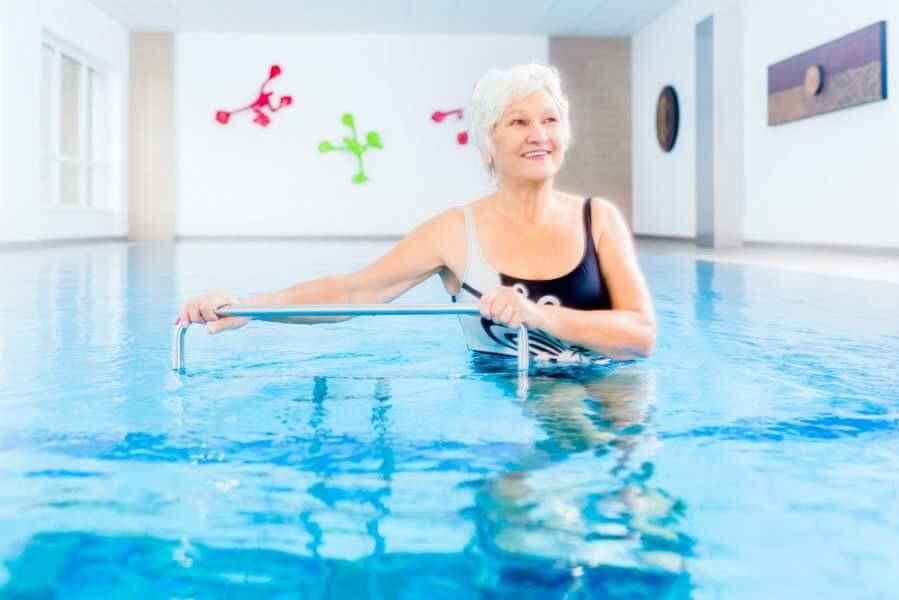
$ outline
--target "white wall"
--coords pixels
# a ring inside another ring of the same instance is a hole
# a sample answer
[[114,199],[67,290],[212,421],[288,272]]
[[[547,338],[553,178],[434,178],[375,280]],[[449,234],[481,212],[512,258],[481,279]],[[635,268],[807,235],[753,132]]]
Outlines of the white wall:
[[[3,232],[8,229],[11,218],[7,208],[8,194],[6,187],[6,166],[9,161],[7,154],[7,143],[2,142],[9,137],[7,119],[2,116],[7,114],[6,105],[6,96],[5,87],[0,87],[0,240],[5,237]],[[0,82],[7,82],[7,64],[10,53],[10,48],[7,31],[11,16],[10,5],[6,0],[0,0]]]
[[[545,36],[331,35],[254,35],[185,33],[175,36],[176,96],[177,200],[176,233],[180,236],[240,235],[400,235],[445,207],[465,203],[490,190],[473,145],[459,146],[454,138],[464,125],[450,118],[437,125],[430,120],[431,112],[465,105],[477,78],[489,68],[548,59],[548,40]],[[356,166],[349,153],[320,154],[316,148],[323,139],[335,141],[349,132],[339,121],[343,112],[354,113],[361,135],[372,129],[380,132],[385,148],[365,153],[365,170],[370,180],[358,186],[350,182]],[[216,110],[236,107],[251,101],[272,64],[280,64],[283,74],[269,85],[276,99],[285,93],[294,96],[293,105],[273,115],[268,128],[256,126],[247,113],[235,115],[226,127],[213,121]]]
[[[695,232],[695,121],[694,76],[695,24],[712,13],[736,6],[742,11],[744,54],[743,116],[744,154],[744,239],[750,241],[899,247],[899,179],[895,176],[899,148],[899,105],[894,98],[774,127],[767,126],[767,66],[882,19],[887,20],[888,88],[893,97],[899,87],[899,3],[892,0],[830,0],[815,3],[775,0],[682,0],[633,37],[634,191],[635,231],[644,234],[693,237]],[[669,82],[677,88],[681,103],[681,129],[674,152],[664,155],[655,140],[654,117],[657,94]]]
[[[113,182],[111,206],[105,209],[50,209],[42,206],[40,195],[40,118],[41,44],[43,30],[66,42],[105,66],[119,73],[119,80],[115,83],[118,93],[125,94],[128,63],[128,31],[84,0],[0,0],[0,133],[0,242],[125,235],[127,224],[126,207],[122,193],[125,188],[121,180]],[[125,130],[125,117],[122,97],[112,118]],[[126,159],[124,144],[120,143],[111,149],[122,165]]]
[[39,191],[39,133],[40,37],[38,4],[12,0],[1,0],[0,5],[0,116],[0,241],[34,240],[40,236],[37,206]]

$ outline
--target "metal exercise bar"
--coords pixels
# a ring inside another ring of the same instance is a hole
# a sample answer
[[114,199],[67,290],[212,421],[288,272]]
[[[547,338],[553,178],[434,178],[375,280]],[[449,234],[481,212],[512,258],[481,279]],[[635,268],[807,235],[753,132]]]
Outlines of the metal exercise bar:
[[285,317],[340,316],[408,315],[474,315],[479,314],[478,306],[470,304],[322,304],[310,304],[306,305],[237,305],[222,307],[215,312],[220,316],[248,317],[264,321],[268,317],[280,318]]
[[[317,305],[236,305],[219,308],[215,313],[221,317],[246,317],[257,320],[278,320],[288,317],[357,316],[400,315],[476,315],[480,314],[476,305],[468,304],[339,304]],[[180,323],[175,325],[172,346],[172,369],[183,373],[185,368],[184,350],[187,327]],[[527,327],[523,324],[519,328],[517,361],[519,373],[527,373],[529,364],[528,343],[529,339]]]

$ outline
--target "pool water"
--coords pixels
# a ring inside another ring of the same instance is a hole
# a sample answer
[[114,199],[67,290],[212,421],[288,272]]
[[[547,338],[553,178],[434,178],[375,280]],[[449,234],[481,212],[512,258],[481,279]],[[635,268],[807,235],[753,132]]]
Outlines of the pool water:
[[[319,326],[256,323],[213,337],[194,325],[186,336],[186,374],[170,371],[172,319],[185,299],[216,288],[242,295],[287,287],[298,280],[358,268],[388,248],[381,242],[183,242],[175,245],[114,243],[0,252],[0,532],[0,598],[887,598],[899,591],[899,285],[722,264],[644,252],[639,256],[655,297],[659,323],[658,350],[649,360],[590,369],[535,369],[524,391],[511,361],[470,355],[455,317],[372,317]],[[398,302],[448,302],[438,280],[432,278]]]

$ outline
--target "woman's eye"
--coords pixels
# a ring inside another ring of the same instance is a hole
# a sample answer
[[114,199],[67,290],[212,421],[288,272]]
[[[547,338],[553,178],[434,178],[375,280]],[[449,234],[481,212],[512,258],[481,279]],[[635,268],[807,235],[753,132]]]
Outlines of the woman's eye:
[[558,119],[557,119],[553,117],[550,117],[546,119],[547,122],[554,123],[558,122]]
[[515,125],[524,124],[524,120],[520,119],[516,119],[512,121],[512,124]]

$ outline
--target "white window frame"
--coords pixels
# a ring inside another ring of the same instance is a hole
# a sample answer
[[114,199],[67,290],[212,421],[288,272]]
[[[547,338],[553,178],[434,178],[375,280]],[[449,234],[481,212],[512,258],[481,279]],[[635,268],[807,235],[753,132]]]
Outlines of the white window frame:
[[[114,183],[117,170],[117,165],[113,153],[115,137],[118,127],[113,118],[116,112],[112,110],[114,72],[71,45],[44,31],[41,43],[41,75],[43,79],[43,57],[44,47],[52,49],[53,53],[49,91],[49,148],[44,147],[46,140],[40,139],[41,174],[45,163],[49,163],[50,191],[49,198],[43,197],[45,208],[67,211],[105,211],[117,212],[116,204],[113,200]],[[61,80],[63,55],[79,63],[78,118],[79,143],[78,156],[65,155],[60,152],[61,122]],[[104,78],[105,92],[102,98],[93,98],[92,110],[98,101],[105,103],[106,118],[104,158],[99,160],[89,159],[87,155],[89,139],[94,133],[88,130],[88,77],[89,69]],[[61,164],[73,164],[78,167],[80,176],[76,202],[62,203],[60,184],[60,168]],[[88,198],[89,172],[91,171],[105,171],[105,192],[102,198]]]

